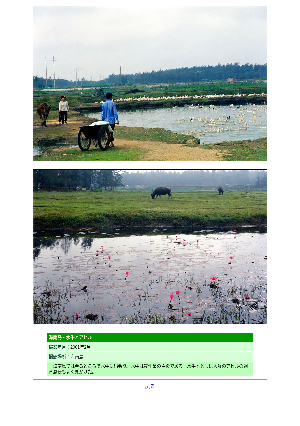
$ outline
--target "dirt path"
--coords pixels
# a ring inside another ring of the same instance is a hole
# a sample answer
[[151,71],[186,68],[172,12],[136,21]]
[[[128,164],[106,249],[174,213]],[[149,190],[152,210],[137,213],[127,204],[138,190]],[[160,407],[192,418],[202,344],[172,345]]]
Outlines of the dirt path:
[[134,141],[116,138],[114,142],[116,146],[126,148],[139,148],[146,149],[148,152],[142,155],[141,161],[221,161],[223,156],[217,149],[206,149],[203,147],[188,147],[181,144],[168,144],[156,141]]

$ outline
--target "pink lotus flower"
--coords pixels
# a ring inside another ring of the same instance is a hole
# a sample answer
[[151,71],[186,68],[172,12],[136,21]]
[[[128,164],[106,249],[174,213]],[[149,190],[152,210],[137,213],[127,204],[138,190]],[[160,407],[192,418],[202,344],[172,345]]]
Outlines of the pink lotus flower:
[[77,318],[82,317],[77,313],[75,313],[76,319],[79,319]]
[[171,300],[175,297],[174,296],[172,293],[170,296],[170,300]]
[[126,276],[130,275],[129,274],[129,272],[126,272]]
[[249,295],[247,293],[245,296],[245,299],[250,299]]
[[233,256],[230,256],[230,259],[233,259]]
[[95,234],[98,234],[98,231],[95,231]]
[[111,256],[108,256],[109,261],[111,258]]
[[176,294],[179,295],[180,293],[180,291],[176,291]]
[[191,316],[191,313],[189,312],[185,315]]
[[214,281],[215,280],[217,280],[217,277],[211,277],[210,279]]

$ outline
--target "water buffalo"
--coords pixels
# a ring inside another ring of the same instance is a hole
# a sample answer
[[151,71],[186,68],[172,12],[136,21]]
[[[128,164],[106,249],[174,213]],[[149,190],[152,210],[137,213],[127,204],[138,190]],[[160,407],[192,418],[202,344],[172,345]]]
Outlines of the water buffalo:
[[41,125],[47,127],[46,122],[46,120],[50,111],[51,107],[52,106],[48,106],[47,103],[41,103],[37,108],[37,112],[41,119],[42,120]]
[[151,195],[152,199],[154,199],[156,197],[163,195],[167,195],[172,198],[171,191],[171,189],[167,187],[158,187],[153,191]]

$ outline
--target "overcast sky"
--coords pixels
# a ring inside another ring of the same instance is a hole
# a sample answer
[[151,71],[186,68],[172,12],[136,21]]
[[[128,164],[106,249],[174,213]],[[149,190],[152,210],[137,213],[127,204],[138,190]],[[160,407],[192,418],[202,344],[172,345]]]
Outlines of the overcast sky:
[[186,67],[232,63],[252,63],[262,64],[267,63],[267,8],[263,6],[223,7],[199,7],[195,6],[159,8],[131,8],[127,6],[123,8],[83,7],[33,7],[33,74],[44,78],[47,63],[48,76],[54,77],[53,55],[55,60],[55,77],[75,80],[77,71],[78,78],[98,80],[112,74],[119,74],[121,65],[122,74],[144,72]]

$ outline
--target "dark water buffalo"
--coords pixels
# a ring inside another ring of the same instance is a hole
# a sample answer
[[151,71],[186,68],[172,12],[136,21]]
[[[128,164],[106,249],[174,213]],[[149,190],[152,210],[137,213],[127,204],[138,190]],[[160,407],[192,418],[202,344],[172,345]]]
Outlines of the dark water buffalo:
[[167,195],[172,198],[171,191],[171,189],[167,187],[159,187],[155,189],[151,195],[152,199],[154,199],[156,197],[163,195]]
[[52,106],[48,106],[47,103],[41,103],[37,108],[37,112],[41,119],[42,120],[41,125],[47,127],[46,122],[46,120],[50,111],[51,107]]

